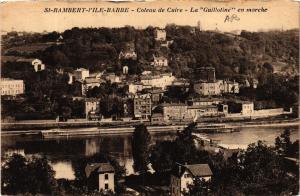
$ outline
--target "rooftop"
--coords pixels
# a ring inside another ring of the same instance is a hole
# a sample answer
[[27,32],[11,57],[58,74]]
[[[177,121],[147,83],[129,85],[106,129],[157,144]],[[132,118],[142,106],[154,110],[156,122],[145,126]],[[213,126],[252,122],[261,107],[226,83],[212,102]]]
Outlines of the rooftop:
[[190,172],[193,176],[203,177],[204,176],[211,176],[212,174],[212,172],[208,164],[194,164],[192,165],[185,165],[185,166]]
[[174,170],[173,174],[179,177],[180,177],[187,171],[194,177],[201,177],[212,176],[213,174],[208,164],[197,164],[185,165],[177,164],[177,168]]
[[85,172],[87,179],[91,174],[91,173],[97,170],[98,173],[111,173],[115,171],[111,164],[109,163],[94,163],[92,164],[88,164],[85,168]]

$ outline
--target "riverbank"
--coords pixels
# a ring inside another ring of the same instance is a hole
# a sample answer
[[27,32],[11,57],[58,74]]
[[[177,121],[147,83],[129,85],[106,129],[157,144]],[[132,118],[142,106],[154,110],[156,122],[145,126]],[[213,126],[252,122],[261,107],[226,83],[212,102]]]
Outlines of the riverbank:
[[[118,126],[116,123],[111,125],[107,124],[102,125],[97,122],[92,122],[96,124],[89,124],[89,126],[77,126],[65,128],[62,126],[57,127],[57,126],[53,129],[48,129],[40,127],[39,129],[26,129],[26,126],[19,130],[7,130],[3,129],[3,123],[2,126],[2,131],[1,133],[3,136],[8,135],[18,135],[25,134],[23,135],[40,134],[42,130],[46,130],[46,134],[48,131],[50,136],[52,133],[52,135],[63,136],[97,135],[104,134],[131,134],[134,130],[134,124],[127,122],[127,126],[125,122],[124,122]],[[299,119],[291,119],[287,120],[266,120],[251,122],[237,122],[215,123],[198,123],[197,127],[201,130],[213,127],[216,129],[236,129],[248,127],[279,127],[300,126],[300,122]],[[179,125],[175,125],[155,126],[148,125],[149,132],[175,132],[184,128],[187,124],[183,124]],[[77,125],[85,122],[72,122]]]

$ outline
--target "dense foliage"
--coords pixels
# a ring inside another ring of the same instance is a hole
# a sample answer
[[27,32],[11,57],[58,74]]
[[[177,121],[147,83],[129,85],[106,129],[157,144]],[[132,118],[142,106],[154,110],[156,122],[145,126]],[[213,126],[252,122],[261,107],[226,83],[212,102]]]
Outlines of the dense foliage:
[[2,194],[14,195],[27,193],[35,195],[36,194],[47,194],[45,195],[57,194],[57,183],[54,177],[55,173],[51,166],[48,163],[47,159],[43,157],[44,158],[39,158],[35,157],[31,158],[26,158],[21,155],[14,154],[6,160],[2,160],[3,162],[1,172],[1,184]]
[[149,160],[150,148],[151,136],[147,129],[147,127],[143,124],[136,126],[132,138],[132,154],[134,162],[134,164],[133,166],[135,171],[137,172],[144,173],[148,171],[148,165],[150,161]]

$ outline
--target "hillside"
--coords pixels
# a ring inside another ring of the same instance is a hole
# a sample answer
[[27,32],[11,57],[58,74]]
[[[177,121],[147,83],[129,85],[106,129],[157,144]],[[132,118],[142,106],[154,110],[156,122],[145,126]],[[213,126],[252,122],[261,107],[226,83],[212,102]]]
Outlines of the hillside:
[[[17,57],[31,57],[40,58],[44,63],[50,67],[85,67],[93,71],[108,69],[117,73],[120,73],[122,65],[128,64],[132,75],[150,67],[153,54],[160,54],[168,57],[170,70],[177,76],[191,78],[197,78],[197,76],[190,73],[195,73],[196,68],[210,65],[216,67],[217,77],[222,78],[234,78],[238,80],[245,77],[255,77],[259,78],[266,73],[274,72],[286,75],[293,75],[298,74],[298,66],[299,60],[298,56],[299,38],[297,30],[284,31],[260,32],[259,33],[242,31],[240,35],[207,31],[201,31],[189,26],[183,26],[167,25],[166,30],[168,40],[174,40],[168,49],[155,42],[153,32],[155,28],[149,27],[144,30],[137,30],[132,27],[116,28],[111,29],[105,28],[92,29],[90,28],[83,29],[75,28],[62,32],[63,40],[60,44],[54,44],[58,38],[60,34],[54,32],[42,35],[36,34],[33,36],[26,35],[12,39],[8,36],[3,37],[3,43],[2,54]],[[137,61],[119,61],[118,56],[128,45],[131,45],[138,55]],[[4,73],[8,73],[5,69],[11,69],[5,65],[12,62],[2,61],[2,67],[4,66]]]

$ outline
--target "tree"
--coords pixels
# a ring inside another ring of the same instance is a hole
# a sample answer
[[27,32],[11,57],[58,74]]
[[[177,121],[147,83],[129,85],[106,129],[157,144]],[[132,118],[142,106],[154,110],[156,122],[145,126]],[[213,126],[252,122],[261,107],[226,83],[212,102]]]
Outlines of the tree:
[[125,169],[124,167],[119,165],[118,161],[117,161],[112,157],[108,156],[105,154],[103,154],[98,153],[88,157],[78,158],[80,159],[73,160],[72,165],[74,170],[75,176],[75,188],[78,189],[84,192],[81,194],[88,195],[94,195],[97,188],[94,183],[89,183],[91,179],[87,179],[86,176],[85,169],[87,165],[87,164],[109,162],[113,167],[115,171],[115,179],[114,177],[115,185],[115,189],[116,193],[120,194],[124,192],[125,188],[122,183],[119,182],[123,180],[124,180],[125,173]]
[[55,173],[45,157],[40,158],[34,157],[31,159],[26,159],[23,155],[14,154],[5,161],[2,167],[1,184],[3,194],[13,194],[11,195],[28,193],[35,194],[57,194],[57,183],[54,177]]
[[137,172],[144,173],[148,171],[148,165],[150,161],[149,159],[150,155],[150,147],[151,137],[148,131],[146,126],[143,124],[139,124],[141,125],[136,126],[132,137],[132,152],[134,163],[134,170]]
[[285,156],[297,156],[299,153],[299,149],[296,148],[299,146],[299,140],[298,140],[293,143],[291,142],[290,137],[290,130],[288,129],[286,129],[280,136],[276,137],[275,142],[275,148],[278,154]]
[[193,180],[193,184],[188,185],[189,191],[183,194],[183,195],[190,196],[204,196],[209,194],[210,186],[210,181],[205,181],[204,179],[197,177]]

